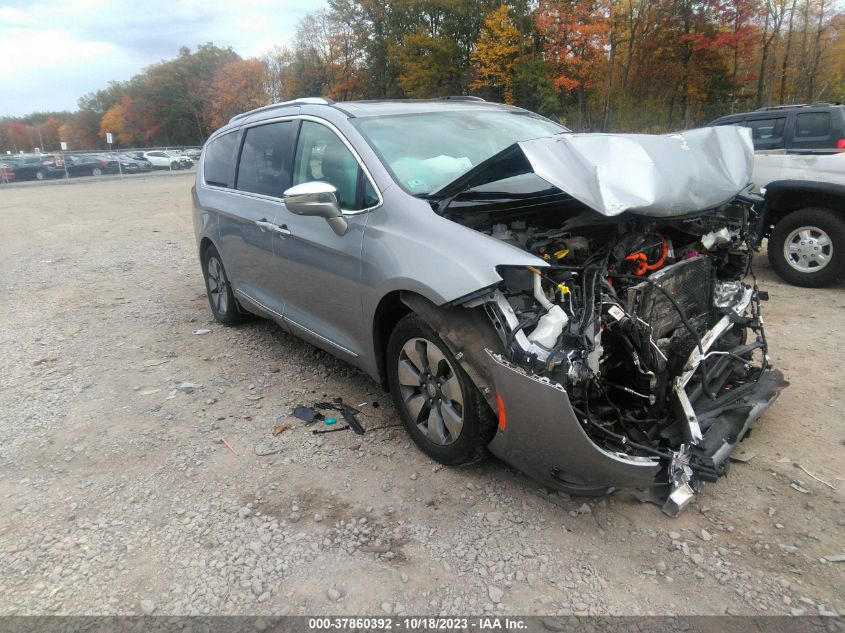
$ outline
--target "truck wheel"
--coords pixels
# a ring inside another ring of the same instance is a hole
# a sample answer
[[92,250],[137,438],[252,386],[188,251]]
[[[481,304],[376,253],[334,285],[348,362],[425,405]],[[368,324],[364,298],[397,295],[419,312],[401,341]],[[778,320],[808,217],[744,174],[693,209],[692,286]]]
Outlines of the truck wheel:
[[464,464],[478,459],[495,431],[495,422],[484,399],[438,335],[417,315],[411,314],[398,321],[388,343],[386,365],[391,393],[407,432],[422,451],[437,462],[448,465]]
[[845,221],[837,214],[829,209],[817,207],[809,207],[791,212],[776,223],[768,243],[768,254],[770,263],[778,275],[790,284],[803,287],[821,287],[829,285],[841,277],[845,272]]

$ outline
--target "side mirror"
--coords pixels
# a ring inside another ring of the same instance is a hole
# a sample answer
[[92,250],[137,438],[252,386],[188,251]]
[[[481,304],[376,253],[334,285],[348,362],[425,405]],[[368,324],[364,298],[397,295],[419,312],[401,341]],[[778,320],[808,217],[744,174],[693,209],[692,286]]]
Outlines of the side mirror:
[[344,235],[348,227],[348,223],[341,210],[337,197],[337,189],[329,183],[317,181],[311,181],[294,186],[284,192],[283,200],[287,209],[296,215],[321,217],[325,219],[336,234],[340,236]]

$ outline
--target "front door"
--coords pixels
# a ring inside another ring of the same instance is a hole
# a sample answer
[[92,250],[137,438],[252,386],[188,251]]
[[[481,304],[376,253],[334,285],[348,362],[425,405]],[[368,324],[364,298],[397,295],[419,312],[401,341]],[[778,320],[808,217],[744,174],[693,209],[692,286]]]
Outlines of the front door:
[[278,266],[277,287],[285,299],[284,318],[295,333],[334,353],[353,358],[360,354],[363,332],[361,251],[364,231],[369,214],[362,211],[375,205],[379,202],[374,190],[350,149],[332,129],[320,123],[307,120],[301,123],[292,170],[292,185],[313,181],[329,182],[337,188],[339,201],[348,221],[348,229],[344,236],[337,236],[323,218],[294,215],[281,205],[276,221],[285,231],[274,235],[274,253]]

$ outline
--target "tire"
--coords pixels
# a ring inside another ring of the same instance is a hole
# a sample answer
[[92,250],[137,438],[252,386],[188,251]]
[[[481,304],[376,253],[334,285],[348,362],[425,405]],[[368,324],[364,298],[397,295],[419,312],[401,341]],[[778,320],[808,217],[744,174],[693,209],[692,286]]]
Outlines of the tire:
[[475,461],[484,454],[484,448],[495,432],[495,421],[486,402],[437,333],[415,314],[410,314],[400,320],[391,334],[387,349],[386,363],[389,386],[393,399],[407,432],[422,451],[434,460],[444,465],[458,465]]
[[42,181],[46,179],[46,175],[44,171],[38,170],[35,175],[36,180]]
[[829,209],[818,207],[809,207],[791,212],[776,223],[770,237],[767,250],[770,263],[778,275],[787,282],[797,286],[814,288],[828,286],[845,275],[845,223],[840,215]]
[[101,176],[103,173],[102,169],[98,167],[96,167],[92,169],[92,176]]
[[179,162],[175,161],[174,161],[172,162],[171,162],[170,166],[172,170],[177,170],[181,169],[181,166]]
[[220,256],[216,248],[212,245],[206,248],[202,258],[202,269],[210,307],[216,321],[225,325],[234,325],[244,321],[244,315],[240,312]]

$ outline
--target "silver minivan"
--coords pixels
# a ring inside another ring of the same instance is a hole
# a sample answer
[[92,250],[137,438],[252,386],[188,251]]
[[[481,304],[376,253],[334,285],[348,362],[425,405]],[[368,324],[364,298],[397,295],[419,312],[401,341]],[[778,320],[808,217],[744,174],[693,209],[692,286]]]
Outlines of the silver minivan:
[[301,99],[240,114],[211,136],[203,150],[193,191],[195,231],[211,309],[219,323],[236,324],[251,314],[272,319],[284,329],[353,364],[390,389],[404,425],[416,444],[435,460],[452,466],[476,459],[487,450],[550,487],[581,495],[603,494],[619,487],[645,488],[665,501],[664,511],[675,516],[707,482],[727,473],[729,454],[787,383],[770,365],[759,305],[764,296],[750,274],[759,199],[747,192],[753,158],[750,134],[738,127],[705,128],[666,136],[574,134],[555,122],[519,108],[465,97],[417,101],[332,102],[324,99]]

